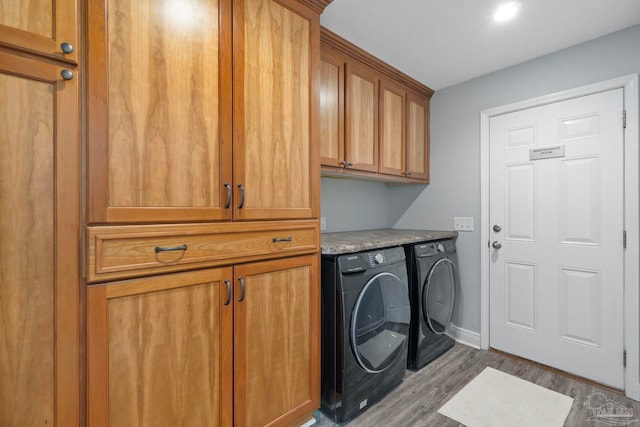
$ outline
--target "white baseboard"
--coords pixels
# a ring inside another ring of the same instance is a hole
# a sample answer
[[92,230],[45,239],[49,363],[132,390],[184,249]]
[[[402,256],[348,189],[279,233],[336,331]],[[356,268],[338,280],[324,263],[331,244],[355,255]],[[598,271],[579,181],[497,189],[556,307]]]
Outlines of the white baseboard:
[[308,427],[312,426],[316,424],[316,420],[313,417],[305,423],[300,426],[301,427]]
[[451,322],[445,333],[458,342],[465,345],[478,349],[480,349],[480,333],[461,328],[457,326],[452,323]]

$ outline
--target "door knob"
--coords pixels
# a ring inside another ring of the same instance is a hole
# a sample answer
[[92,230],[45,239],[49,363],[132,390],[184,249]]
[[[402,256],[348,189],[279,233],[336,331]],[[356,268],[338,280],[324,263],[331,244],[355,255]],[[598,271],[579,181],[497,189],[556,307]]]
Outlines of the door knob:
[[501,226],[500,226],[496,224],[496,225],[493,226],[493,231],[497,233],[501,231],[502,230]]
[[495,249],[500,249],[502,245],[501,244],[500,242],[496,241],[494,241],[491,246]]

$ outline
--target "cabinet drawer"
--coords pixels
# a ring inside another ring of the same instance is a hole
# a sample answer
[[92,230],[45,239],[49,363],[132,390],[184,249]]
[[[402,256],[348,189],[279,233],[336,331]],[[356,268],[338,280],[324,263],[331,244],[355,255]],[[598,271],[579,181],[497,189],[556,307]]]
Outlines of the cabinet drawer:
[[253,260],[274,258],[319,251],[319,229],[317,220],[258,223],[203,224],[88,227],[88,281],[93,282],[214,266],[228,265]]

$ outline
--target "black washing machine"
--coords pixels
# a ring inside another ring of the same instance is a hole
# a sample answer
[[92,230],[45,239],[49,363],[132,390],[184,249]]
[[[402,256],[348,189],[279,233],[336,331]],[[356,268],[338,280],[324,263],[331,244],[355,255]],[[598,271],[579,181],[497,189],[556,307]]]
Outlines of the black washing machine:
[[408,280],[404,249],[399,247],[366,252],[322,257],[322,339],[321,410],[329,418],[340,423],[351,419],[380,399],[401,382],[405,374],[411,308],[408,293]]
[[455,293],[458,286],[457,256],[455,245],[455,238],[443,240],[406,245],[407,266],[410,279],[411,320],[407,366],[411,369],[419,369],[443,354],[454,345],[454,340],[445,334],[446,329],[450,323],[454,307]]

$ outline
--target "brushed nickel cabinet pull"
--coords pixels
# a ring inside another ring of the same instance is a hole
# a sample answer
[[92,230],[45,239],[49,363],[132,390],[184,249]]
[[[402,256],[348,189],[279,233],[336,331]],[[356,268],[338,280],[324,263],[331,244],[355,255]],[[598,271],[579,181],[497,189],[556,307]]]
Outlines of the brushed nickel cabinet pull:
[[245,189],[243,185],[244,184],[238,184],[238,187],[240,191],[240,202],[238,206],[238,209],[242,209],[245,201]]
[[225,302],[224,303],[225,306],[229,305],[231,300],[231,282],[228,280],[224,280],[227,290],[227,298]]
[[227,199],[224,208],[227,209],[229,208],[231,204],[232,192],[231,186],[229,183],[225,182],[224,185],[227,191]]
[[284,238],[273,238],[272,241],[273,243],[280,242],[291,242],[293,240],[292,237],[288,237]]
[[241,285],[241,294],[239,300],[238,298],[238,302],[242,302],[244,300],[245,296],[245,282],[243,277],[241,275],[238,279]]
[[163,252],[178,251],[186,251],[188,247],[187,248],[187,244],[185,244],[181,246],[171,247],[162,247],[156,246],[154,250],[155,250],[155,253]]

